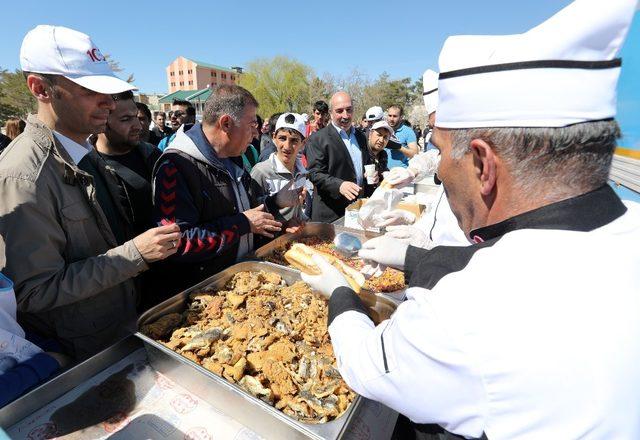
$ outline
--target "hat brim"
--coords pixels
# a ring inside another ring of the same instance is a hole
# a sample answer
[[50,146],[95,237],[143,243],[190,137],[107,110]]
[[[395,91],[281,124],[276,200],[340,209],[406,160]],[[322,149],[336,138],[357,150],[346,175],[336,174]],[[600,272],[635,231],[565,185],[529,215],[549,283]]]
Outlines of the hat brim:
[[65,75],[66,78],[75,83],[85,88],[98,93],[107,94],[115,94],[127,91],[138,90],[134,85],[129,83],[114,76],[108,75],[96,75],[73,77]]

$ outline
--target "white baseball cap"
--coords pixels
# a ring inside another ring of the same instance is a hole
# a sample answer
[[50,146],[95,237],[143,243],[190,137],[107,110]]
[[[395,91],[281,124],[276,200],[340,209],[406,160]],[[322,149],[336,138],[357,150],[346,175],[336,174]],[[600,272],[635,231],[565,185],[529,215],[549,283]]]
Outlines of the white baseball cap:
[[365,114],[365,120],[368,121],[376,121],[380,120],[384,118],[384,113],[383,109],[379,106],[375,106],[368,109]]
[[304,118],[300,114],[294,113],[283,113],[277,120],[274,133],[275,132],[282,128],[286,128],[295,130],[299,132],[304,139],[306,131],[306,126]]
[[371,127],[371,130],[384,129],[386,129],[390,134],[390,139],[395,140],[396,140],[395,136],[395,132],[393,128],[389,125],[387,121],[383,119],[374,123]]
[[105,58],[88,35],[65,27],[46,25],[39,25],[26,34],[23,40],[20,52],[21,70],[28,72],[57,75],[61,75],[81,86],[96,92],[106,94],[114,94],[136,89],[136,87],[116,77]]

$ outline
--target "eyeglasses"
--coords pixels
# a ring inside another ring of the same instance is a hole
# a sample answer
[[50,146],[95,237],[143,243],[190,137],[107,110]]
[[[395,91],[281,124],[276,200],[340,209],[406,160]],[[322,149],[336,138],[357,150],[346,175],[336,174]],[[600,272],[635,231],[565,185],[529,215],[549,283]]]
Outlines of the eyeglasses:
[[171,117],[174,118],[172,117],[178,118],[186,116],[186,112],[178,111],[174,111],[174,112]]

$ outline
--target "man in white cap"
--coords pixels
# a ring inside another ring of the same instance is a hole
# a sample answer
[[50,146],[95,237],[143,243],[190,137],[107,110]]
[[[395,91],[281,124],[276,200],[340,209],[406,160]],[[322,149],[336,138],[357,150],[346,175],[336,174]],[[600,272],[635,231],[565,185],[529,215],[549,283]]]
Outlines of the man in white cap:
[[[295,113],[283,113],[277,120],[272,138],[277,150],[273,153],[266,160],[255,165],[251,171],[251,178],[262,190],[264,194],[274,195],[287,186],[293,184],[297,187],[306,189],[303,199],[307,199],[310,208],[311,199],[305,195],[313,189],[311,184],[306,178],[307,172],[298,155],[304,145],[307,125],[303,115]],[[284,225],[293,227],[300,226],[302,222],[307,221],[308,217],[304,213],[305,206],[302,203],[281,208],[274,217]]]
[[381,183],[383,173],[388,171],[388,159],[384,148],[394,139],[394,131],[388,123],[387,121],[382,118],[371,124],[367,134],[368,145],[374,161],[377,181]]
[[[640,204],[621,201],[607,184],[611,160],[620,132],[615,120],[616,84],[621,70],[617,54],[626,36],[637,0],[610,0],[604,8],[599,0],[577,0],[541,25],[522,35],[450,37],[440,55],[439,105],[433,141],[443,155],[438,169],[453,210],[463,230],[476,241],[469,247],[441,247],[423,251],[383,236],[365,243],[360,257],[404,269],[409,283],[407,299],[388,320],[375,327],[364,305],[339,272],[322,259],[323,274],[303,278],[329,297],[329,330],[340,372],[349,386],[361,395],[382,402],[418,424],[436,424],[449,433],[466,438],[513,439],[640,438],[640,376],[637,372],[640,355]],[[397,432],[397,438],[430,438],[426,427],[417,433]]]
[[0,234],[4,237],[7,262],[0,269],[14,280],[20,321],[27,329],[44,337],[58,340],[68,354],[77,359],[86,358],[135,330],[137,294],[133,278],[148,268],[148,264],[174,253],[180,234],[176,225],[154,228],[130,240],[126,239],[122,230],[112,229],[119,215],[118,202],[110,198],[109,187],[117,183],[101,173],[88,158],[91,147],[86,140],[89,135],[104,132],[109,114],[115,107],[111,94],[133,89],[131,85],[115,77],[104,57],[87,35],[68,28],[41,25],[30,31],[24,38],[20,54],[21,64],[29,90],[37,101],[37,114],[29,116],[25,132],[9,146],[0,161]]

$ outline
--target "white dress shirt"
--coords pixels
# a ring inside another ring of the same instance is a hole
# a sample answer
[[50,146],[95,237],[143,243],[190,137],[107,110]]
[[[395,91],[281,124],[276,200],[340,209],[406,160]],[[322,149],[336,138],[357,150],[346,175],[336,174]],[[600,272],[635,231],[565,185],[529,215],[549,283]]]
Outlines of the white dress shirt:
[[357,185],[362,186],[363,184],[363,176],[364,172],[363,169],[362,152],[355,136],[355,127],[352,126],[349,133],[342,129],[332,122],[332,124],[338,132],[348,151],[355,169]]
[[90,152],[92,147],[86,141],[84,145],[80,144],[56,131],[53,131],[54,135],[66,150],[76,165],[84,158],[84,156]]

